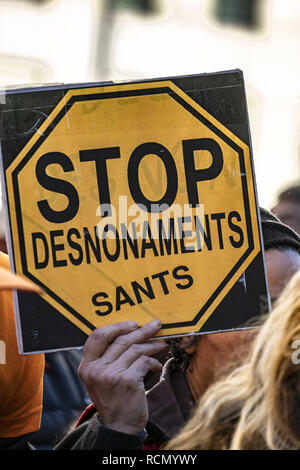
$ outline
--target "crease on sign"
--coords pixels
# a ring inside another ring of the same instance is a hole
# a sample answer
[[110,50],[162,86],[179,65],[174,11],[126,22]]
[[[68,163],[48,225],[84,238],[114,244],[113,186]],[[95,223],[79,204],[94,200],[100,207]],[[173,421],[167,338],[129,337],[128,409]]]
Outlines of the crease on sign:
[[78,187],[79,185],[79,181],[80,179],[78,173],[77,165],[74,165],[75,170],[76,174],[76,176]]
[[44,136],[43,132],[42,132],[38,129],[35,130],[42,136]]
[[[207,87],[200,88],[199,86],[197,89],[197,91],[206,90],[204,91],[213,90],[217,90],[221,88],[223,89],[228,88],[233,88],[240,87],[242,86],[241,82],[240,84],[228,85],[223,85],[212,87],[207,88]],[[187,89],[189,90],[185,90],[185,92],[193,92],[196,90],[192,89]],[[175,80],[178,77],[174,77]]]
[[244,289],[245,294],[247,297],[247,284],[246,280],[245,271],[240,278],[239,277],[238,283],[240,283]]
[[65,110],[65,115],[64,115],[65,117],[68,129],[71,129],[69,118],[68,113],[67,107],[65,102],[64,106]]
[[45,113],[41,111],[32,109],[31,112],[41,115],[29,130],[26,131],[21,133],[15,132],[16,135],[20,136],[24,136],[32,134],[37,131],[40,135],[44,136],[43,132],[39,129],[39,126],[42,120],[44,117],[46,122],[48,119],[48,115]]

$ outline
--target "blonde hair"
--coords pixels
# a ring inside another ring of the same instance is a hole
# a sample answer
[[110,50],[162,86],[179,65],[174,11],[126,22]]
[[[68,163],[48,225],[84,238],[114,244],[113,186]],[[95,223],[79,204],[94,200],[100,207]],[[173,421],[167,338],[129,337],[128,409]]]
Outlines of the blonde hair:
[[295,352],[295,340],[300,340],[300,271],[292,278],[278,300],[272,313],[268,315],[263,325],[259,328],[246,361],[225,378],[217,382],[208,389],[199,402],[191,418],[180,433],[167,444],[165,449],[188,450],[241,449],[300,449],[300,365],[298,360],[293,360]]

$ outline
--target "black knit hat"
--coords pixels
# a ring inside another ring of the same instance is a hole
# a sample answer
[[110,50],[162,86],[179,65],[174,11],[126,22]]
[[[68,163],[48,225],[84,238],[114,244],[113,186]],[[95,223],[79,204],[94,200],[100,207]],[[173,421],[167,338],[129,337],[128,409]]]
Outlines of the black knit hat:
[[273,214],[265,209],[260,208],[260,212],[263,238],[265,251],[272,248],[278,248],[282,247],[294,249],[300,254],[300,238],[298,234],[291,228],[285,224],[284,224]]

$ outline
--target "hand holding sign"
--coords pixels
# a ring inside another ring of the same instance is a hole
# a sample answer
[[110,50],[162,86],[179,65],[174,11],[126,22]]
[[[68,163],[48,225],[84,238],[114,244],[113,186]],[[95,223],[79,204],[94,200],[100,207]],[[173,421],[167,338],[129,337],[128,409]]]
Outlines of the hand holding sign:
[[160,371],[162,366],[159,361],[148,356],[160,352],[165,348],[165,343],[161,341],[149,341],[159,330],[161,326],[160,322],[156,320],[138,329],[136,322],[122,322],[94,330],[87,340],[83,350],[83,358],[79,370],[80,378],[85,385],[99,413],[101,422],[107,427],[118,431],[130,434],[136,434],[143,431],[148,419],[148,411],[143,380],[148,371]]

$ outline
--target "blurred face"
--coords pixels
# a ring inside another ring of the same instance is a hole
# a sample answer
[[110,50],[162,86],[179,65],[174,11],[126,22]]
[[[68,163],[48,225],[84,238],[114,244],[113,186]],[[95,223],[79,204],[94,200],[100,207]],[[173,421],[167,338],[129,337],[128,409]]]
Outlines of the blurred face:
[[[228,332],[203,335],[196,344],[186,348],[186,352],[193,355],[190,362],[187,372],[188,381],[194,392],[194,396],[198,398],[204,392],[206,387],[216,378],[220,375],[227,372],[240,363],[248,352],[252,337],[255,329],[249,330]],[[293,274],[300,269],[300,257],[295,251],[291,250],[283,252],[275,249],[269,249],[265,254],[267,275],[271,300],[276,300]],[[206,372],[206,385],[203,378]],[[202,378],[197,375],[201,370]]]
[[290,201],[284,201],[286,202],[281,202],[271,210],[281,221],[295,230],[300,235],[300,204]]
[[271,300],[273,302],[277,299],[284,288],[293,275],[300,269],[300,256],[293,250],[284,251],[284,252],[275,249],[271,249],[266,251],[265,255],[266,263],[267,275]]

